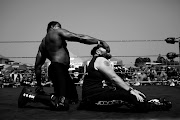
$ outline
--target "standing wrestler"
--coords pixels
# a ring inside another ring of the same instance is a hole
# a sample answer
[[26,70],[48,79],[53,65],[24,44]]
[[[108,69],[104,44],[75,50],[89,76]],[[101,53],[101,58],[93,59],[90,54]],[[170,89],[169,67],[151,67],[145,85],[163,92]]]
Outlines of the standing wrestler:
[[167,101],[164,99],[155,99],[148,101],[146,100],[146,96],[141,92],[133,88],[123,81],[124,80],[115,73],[113,68],[111,67],[109,59],[111,58],[111,54],[107,52],[106,48],[100,45],[97,45],[92,49],[91,54],[93,57],[90,62],[87,69],[87,74],[84,79],[82,90],[82,100],[79,109],[87,109],[94,108],[98,107],[99,108],[103,106],[104,109],[109,109],[104,107],[111,106],[113,106],[113,110],[116,107],[120,107],[117,105],[121,105],[124,104],[129,107],[139,112],[143,112],[148,111],[153,109],[160,110],[169,110],[171,107],[171,102]]
[[[29,99],[33,99],[34,101],[38,101],[44,103],[44,104],[53,106],[55,109],[64,110],[68,110],[69,106],[68,100],[77,99],[78,99],[78,95],[75,86],[72,81],[71,79],[68,71],[70,63],[70,59],[69,52],[68,52],[66,40],[69,41],[77,42],[87,44],[89,45],[94,44],[100,44],[105,47],[109,52],[110,50],[109,45],[104,41],[85,35],[80,34],[76,34],[62,28],[60,23],[55,21],[53,21],[48,24],[47,29],[47,33],[45,37],[43,38],[38,50],[35,63],[35,70],[36,78],[37,82],[36,95],[30,92],[27,88],[23,88],[19,98],[18,105],[20,107],[24,107],[26,103],[27,103]],[[44,94],[41,84],[41,68],[43,64],[44,64],[46,59],[50,59],[51,63],[48,69],[48,73],[50,80],[52,80],[54,88],[54,94],[49,96]]]

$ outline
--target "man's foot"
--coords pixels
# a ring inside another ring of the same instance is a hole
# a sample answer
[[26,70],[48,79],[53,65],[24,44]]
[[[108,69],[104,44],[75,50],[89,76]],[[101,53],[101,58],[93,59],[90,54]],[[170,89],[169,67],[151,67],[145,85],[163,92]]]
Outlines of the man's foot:
[[161,111],[162,110],[163,111],[167,111],[171,109],[172,108],[172,104],[169,100],[168,102],[165,98],[160,98],[158,99],[153,99],[148,101],[150,104],[151,102],[151,108],[152,110]]
[[69,110],[69,106],[68,102],[64,96],[58,97],[57,97],[53,95],[51,97],[52,102],[51,100],[52,106],[52,108],[55,110],[61,111],[65,111]]
[[24,87],[21,92],[18,99],[18,107],[21,108],[25,107],[26,104],[34,99],[35,95],[33,94],[31,90],[26,87]]

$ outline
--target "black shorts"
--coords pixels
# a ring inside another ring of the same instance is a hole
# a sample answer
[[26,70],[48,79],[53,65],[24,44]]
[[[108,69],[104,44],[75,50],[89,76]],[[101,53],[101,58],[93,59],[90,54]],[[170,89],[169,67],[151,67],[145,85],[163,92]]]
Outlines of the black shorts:
[[68,67],[69,69],[69,67],[63,64],[55,62],[52,62],[49,67],[48,70],[49,79],[52,81],[54,88],[54,94],[57,96],[64,96],[70,99],[78,99],[78,96],[76,88],[69,74]]

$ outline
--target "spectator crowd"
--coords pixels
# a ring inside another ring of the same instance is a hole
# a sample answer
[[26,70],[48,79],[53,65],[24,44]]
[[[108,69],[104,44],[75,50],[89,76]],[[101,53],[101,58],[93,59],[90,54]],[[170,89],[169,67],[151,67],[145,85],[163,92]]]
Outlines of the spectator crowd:
[[[122,77],[125,82],[133,86],[146,85],[162,85],[175,86],[180,85],[179,80],[179,71],[177,68],[168,66],[157,66],[155,65],[139,67],[131,67],[127,68],[123,66],[117,65],[115,65],[114,68],[115,72],[121,77]],[[15,69],[7,73],[0,71],[0,88],[9,87],[10,87],[29,86],[33,87],[37,84],[34,71],[33,69],[29,69],[21,71]],[[75,70],[69,72],[74,83],[74,84],[78,85],[82,85],[83,83],[83,79],[86,74],[85,71],[79,70],[81,69],[76,68]],[[42,71],[42,85],[45,86],[49,86],[49,87],[53,85],[51,81],[48,77],[47,71],[48,70],[44,69]]]
[[180,85],[179,82],[179,71],[176,67],[164,66],[153,65],[149,66],[148,65],[146,66],[136,68],[132,68],[132,67],[127,68],[119,66],[117,66],[114,68],[116,73],[120,76],[128,83],[135,86],[144,85],[166,85],[173,86]]

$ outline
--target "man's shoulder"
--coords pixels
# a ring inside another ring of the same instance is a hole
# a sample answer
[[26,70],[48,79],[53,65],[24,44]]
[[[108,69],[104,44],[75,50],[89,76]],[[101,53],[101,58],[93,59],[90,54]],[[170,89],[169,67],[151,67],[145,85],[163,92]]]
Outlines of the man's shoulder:
[[104,60],[108,60],[104,57],[98,57],[95,59]]
[[109,60],[105,59],[107,58],[101,57],[97,57],[97,58],[94,65],[95,68],[101,70],[99,69],[104,70],[105,65],[106,66],[110,66],[110,64]]
[[98,62],[108,61],[106,58],[102,57],[97,57],[96,60]]
[[51,32],[53,33],[62,34],[70,31],[67,30],[62,28],[60,28],[52,31]]
[[52,39],[52,37],[55,41],[54,37],[55,38],[61,37],[61,40],[64,36],[65,37],[70,34],[70,32],[64,29],[59,28],[59,29],[49,31],[46,35],[45,37],[45,41],[53,40]]
[[44,53],[45,49],[45,39],[46,41],[45,37],[44,37],[41,42],[39,46],[39,51],[42,53]]

